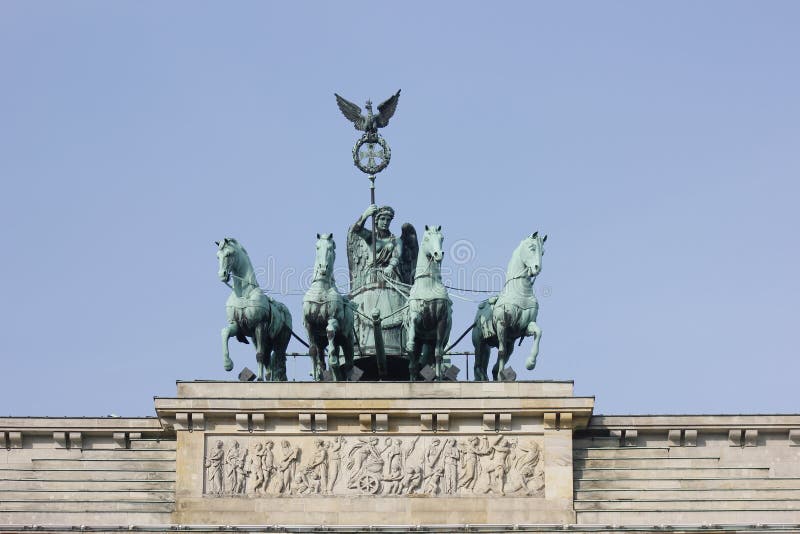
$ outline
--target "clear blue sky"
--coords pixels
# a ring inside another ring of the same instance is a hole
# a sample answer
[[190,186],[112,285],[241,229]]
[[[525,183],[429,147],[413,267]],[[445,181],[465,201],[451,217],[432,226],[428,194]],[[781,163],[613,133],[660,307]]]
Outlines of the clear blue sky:
[[[245,244],[269,289],[301,287],[300,274],[313,263],[315,233],[332,231],[340,243],[338,266],[345,269],[345,230],[369,203],[368,182],[352,165],[350,151],[357,134],[336,109],[333,91],[359,102],[380,101],[402,87],[399,108],[384,134],[393,149],[392,165],[378,178],[378,200],[395,206],[399,223],[442,224],[447,248],[458,242],[470,254],[459,262],[449,253],[444,264],[469,281],[481,270],[504,268],[518,240],[537,229],[550,235],[538,284],[543,337],[537,370],[521,370],[529,339],[510,362],[524,379],[574,379],[576,394],[596,396],[596,413],[754,413],[798,411],[798,362],[800,111],[800,5],[796,2],[37,2],[4,0],[0,5],[0,223],[4,236],[0,274],[1,340],[0,415],[151,415],[153,395],[172,396],[176,379],[236,379],[222,369],[219,336],[228,289],[217,280],[214,240],[231,235]],[[454,336],[470,323],[476,304],[458,300],[454,313]],[[256,362],[251,348],[231,342],[237,371]],[[302,331],[299,295],[282,296]],[[290,365],[298,378],[305,372],[300,362]]]

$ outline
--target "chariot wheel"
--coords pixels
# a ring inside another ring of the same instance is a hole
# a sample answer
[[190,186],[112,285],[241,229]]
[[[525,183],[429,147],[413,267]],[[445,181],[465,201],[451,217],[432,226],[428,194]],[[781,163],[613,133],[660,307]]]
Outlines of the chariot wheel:
[[378,493],[381,488],[381,483],[380,479],[376,476],[372,474],[364,474],[358,481],[358,487],[362,492],[373,495]]

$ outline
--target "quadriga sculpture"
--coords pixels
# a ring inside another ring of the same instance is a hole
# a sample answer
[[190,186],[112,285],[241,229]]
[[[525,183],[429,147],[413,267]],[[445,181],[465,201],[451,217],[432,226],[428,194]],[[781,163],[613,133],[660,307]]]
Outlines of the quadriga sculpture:
[[442,380],[444,351],[448,342],[452,324],[452,303],[442,282],[441,273],[441,264],[443,259],[441,226],[426,226],[417,258],[414,280],[408,298],[408,307],[405,318],[406,349],[409,354],[409,372],[410,380],[416,380],[421,363],[430,363],[434,355],[436,376],[437,380]]
[[534,342],[531,352],[525,364],[527,370],[535,368],[542,331],[536,323],[538,311],[538,303],[533,290],[533,284],[542,267],[543,246],[548,236],[541,236],[536,232],[521,241],[520,245],[515,249],[508,265],[505,284],[500,294],[481,303],[476,314],[472,337],[475,353],[474,375],[476,381],[488,380],[487,371],[490,354],[490,347],[498,347],[498,358],[492,370],[493,379],[497,380],[499,375],[504,369],[513,350],[515,341],[526,336],[534,336]]
[[325,365],[324,356],[327,344],[328,360],[335,380],[344,380],[347,372],[353,366],[353,352],[355,340],[354,329],[354,306],[347,298],[340,294],[335,284],[333,273],[336,255],[333,234],[317,234],[316,255],[314,266],[314,277],[310,286],[303,299],[303,321],[309,337],[309,353],[313,362],[313,380],[321,380]]
[[272,299],[264,294],[258,285],[252,264],[244,247],[232,238],[225,238],[218,244],[219,277],[222,282],[231,287],[232,291],[226,303],[226,310],[228,325],[223,328],[221,333],[223,346],[224,367],[227,372],[233,370],[233,362],[229,356],[228,339],[234,336],[242,343],[248,344],[248,337],[252,340],[255,346],[258,368],[257,379],[261,380],[286,381],[286,351],[291,335],[292,324],[290,312],[285,305]]

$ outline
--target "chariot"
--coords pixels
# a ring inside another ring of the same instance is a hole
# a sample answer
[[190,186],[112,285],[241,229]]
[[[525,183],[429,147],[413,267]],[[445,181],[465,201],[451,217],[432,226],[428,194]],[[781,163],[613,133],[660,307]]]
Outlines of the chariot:
[[[231,237],[218,242],[219,276],[226,285],[233,278],[232,293],[227,303],[228,324],[222,331],[225,369],[230,370],[233,365],[228,352],[228,338],[235,337],[244,343],[250,338],[256,347],[259,380],[286,380],[285,367],[286,348],[291,334],[307,346],[312,362],[314,380],[379,380],[456,379],[457,371],[449,373],[448,345],[452,324],[452,303],[441,274],[443,234],[441,226],[426,226],[420,239],[411,223],[404,223],[398,236],[389,229],[396,212],[389,206],[377,206],[375,199],[376,174],[387,168],[392,151],[377,130],[387,125],[396,108],[400,91],[378,106],[379,113],[373,114],[371,103],[367,100],[365,116],[360,107],[336,95],[337,103],[343,114],[364,132],[352,150],[355,167],[369,175],[371,204],[347,231],[346,243],[349,272],[349,291],[339,292],[333,277],[336,248],[332,233],[317,235],[313,280],[303,299],[303,324],[308,336],[307,342],[292,330],[291,317],[286,307],[260,292],[247,252]],[[525,238],[513,253],[505,284],[497,296],[480,303],[475,318],[457,341],[471,331],[475,357],[474,375],[476,380],[488,380],[487,368],[490,347],[498,347],[498,360],[492,371],[494,380],[513,378],[513,373],[502,374],[517,339],[533,335],[535,344],[525,366],[531,370],[535,365],[541,331],[535,321],[539,308],[533,290],[533,281],[540,271],[545,238],[536,232]],[[366,472],[358,482],[366,493],[379,491],[381,480],[377,473]],[[370,230],[364,226],[369,218],[373,222]]]

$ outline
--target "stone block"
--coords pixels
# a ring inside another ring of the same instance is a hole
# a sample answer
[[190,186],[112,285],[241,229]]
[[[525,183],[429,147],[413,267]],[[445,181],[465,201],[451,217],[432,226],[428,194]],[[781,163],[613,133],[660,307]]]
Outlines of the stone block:
[[189,413],[183,412],[179,412],[175,414],[175,418],[174,429],[178,431],[190,430],[189,417]]
[[500,431],[512,431],[511,420],[512,418],[511,413],[499,413],[498,423],[499,423],[498,427]]
[[571,429],[573,426],[573,414],[569,412],[560,414],[559,429]]
[[248,367],[244,367],[238,375],[238,380],[241,381],[251,382],[256,379],[256,375]]
[[321,413],[315,413],[314,416],[314,431],[327,431],[328,428],[327,423],[327,414]]
[[747,429],[744,434],[744,446],[749,447],[753,447],[757,446],[758,436],[758,431],[755,429]]
[[252,430],[256,431],[264,431],[266,428],[266,419],[264,413],[256,413],[251,415]]
[[8,437],[7,448],[14,449],[22,449],[22,432],[8,432]]
[[299,427],[301,431],[309,432],[313,430],[312,414],[308,413],[298,413],[299,423]]
[[460,368],[454,365],[450,365],[444,373],[444,379],[448,381],[457,381],[459,372],[460,372]]
[[510,382],[516,381],[517,374],[511,366],[505,368],[500,372],[498,377],[501,381]]
[[543,414],[543,424],[545,429],[557,429],[557,420],[558,418],[556,413],[548,412]]
[[201,431],[205,430],[205,422],[204,413],[200,412],[192,412],[191,417],[191,429],[195,431]]
[[684,431],[684,446],[689,447],[697,447],[697,439],[698,431],[693,429]]
[[243,413],[236,413],[235,416],[235,421],[237,426],[237,430],[242,431],[249,431],[249,414]]
[[420,370],[420,374],[424,380],[428,382],[433,381],[436,377],[436,373],[434,367],[427,365]]
[[375,431],[388,431],[388,414],[383,413],[375,414]]
[[449,431],[449,413],[436,413],[436,431]]
[[495,413],[484,413],[483,415],[482,424],[483,430],[488,431],[497,431],[497,424],[496,420],[497,418]]
[[354,382],[358,382],[364,374],[364,371],[357,366],[353,366],[347,376],[348,381]]
[[115,432],[112,436],[113,439],[117,448],[128,448],[128,435],[124,432]]
[[420,426],[422,431],[434,431],[433,414],[429,413],[421,413],[420,416]]
[[68,447],[67,442],[67,433],[63,432],[53,432],[53,439],[55,443],[56,448],[60,448],[65,449]]
[[790,446],[800,446],[800,429],[793,429],[789,431],[789,442]]
[[359,414],[359,427],[362,432],[370,432],[373,430],[372,423],[372,414],[367,413]]

